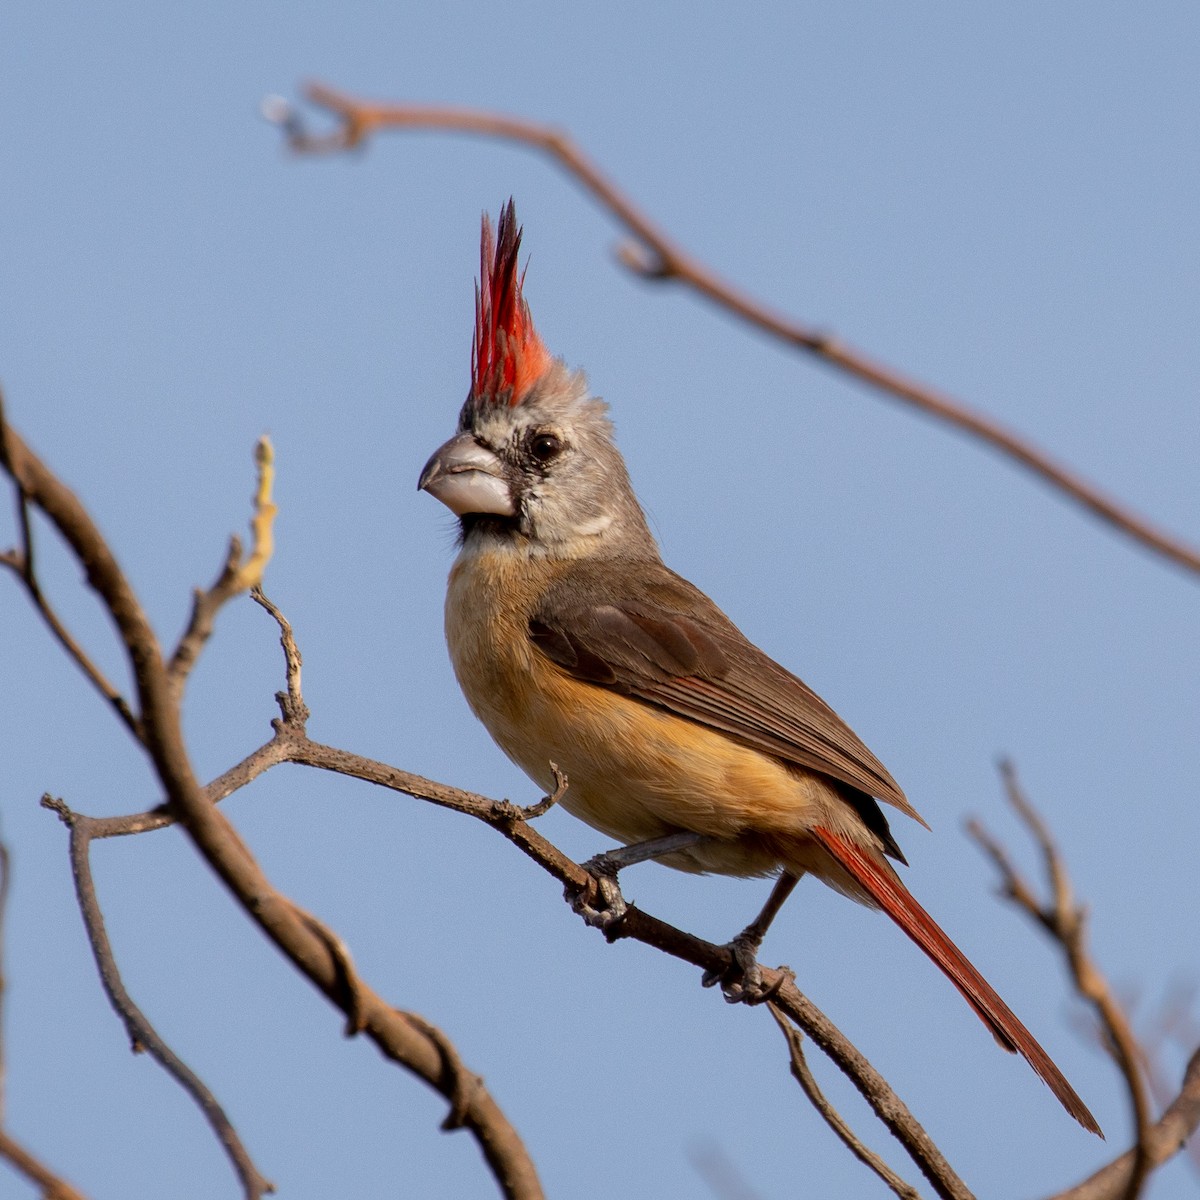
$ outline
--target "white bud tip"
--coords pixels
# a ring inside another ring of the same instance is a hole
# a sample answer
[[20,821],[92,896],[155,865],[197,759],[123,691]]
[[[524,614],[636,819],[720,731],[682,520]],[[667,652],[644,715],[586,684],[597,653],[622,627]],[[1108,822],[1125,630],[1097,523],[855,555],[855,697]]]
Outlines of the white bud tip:
[[283,125],[287,123],[293,113],[290,103],[282,96],[275,94],[271,94],[264,97],[260,105],[260,112],[264,119],[272,124]]

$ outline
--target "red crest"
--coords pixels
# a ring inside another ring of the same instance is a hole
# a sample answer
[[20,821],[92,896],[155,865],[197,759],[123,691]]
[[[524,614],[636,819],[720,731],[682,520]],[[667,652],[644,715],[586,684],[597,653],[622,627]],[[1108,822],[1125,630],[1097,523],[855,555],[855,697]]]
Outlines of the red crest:
[[511,199],[501,212],[496,237],[487,214],[483,216],[481,246],[481,275],[476,290],[476,320],[472,359],[471,399],[494,403],[517,404],[549,367],[551,358],[533,326],[528,307],[522,295],[524,273],[518,271],[518,258],[522,232],[516,223],[514,203]]

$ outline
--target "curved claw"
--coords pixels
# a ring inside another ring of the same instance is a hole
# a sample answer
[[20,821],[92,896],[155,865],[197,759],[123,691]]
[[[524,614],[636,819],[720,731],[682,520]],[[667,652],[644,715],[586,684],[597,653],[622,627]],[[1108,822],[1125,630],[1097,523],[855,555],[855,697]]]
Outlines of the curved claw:
[[711,969],[702,976],[702,986],[709,987],[720,985],[723,996],[727,1003],[758,1004],[771,997],[778,988],[778,982],[770,986],[766,985],[756,955],[758,948],[758,940],[739,935],[723,947],[730,953],[730,962],[724,970]]
[[585,866],[594,876],[599,905],[594,907],[586,902],[584,894],[568,886],[565,890],[565,897],[574,911],[590,926],[606,932],[616,927],[625,917],[628,911],[628,905],[621,892],[616,877],[595,869],[595,860],[590,860]]

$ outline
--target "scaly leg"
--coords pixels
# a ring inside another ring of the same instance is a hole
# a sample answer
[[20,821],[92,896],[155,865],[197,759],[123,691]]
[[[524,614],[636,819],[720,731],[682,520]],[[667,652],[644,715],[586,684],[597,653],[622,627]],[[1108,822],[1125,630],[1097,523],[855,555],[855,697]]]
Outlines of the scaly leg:
[[707,971],[702,980],[703,987],[711,987],[719,983],[725,998],[729,1003],[762,1000],[764,991],[761,970],[757,961],[757,952],[773,920],[794,889],[801,875],[786,870],[781,873],[760,913],[745,929],[726,944],[732,960],[726,971]]
[[594,856],[582,865],[596,880],[600,906],[594,908],[583,902],[582,896],[570,887],[566,888],[566,896],[574,911],[580,915],[587,924],[606,931],[617,924],[625,916],[627,905],[621,893],[617,879],[619,871],[629,866],[689,848],[704,839],[703,835],[690,832],[681,832],[613,849]]

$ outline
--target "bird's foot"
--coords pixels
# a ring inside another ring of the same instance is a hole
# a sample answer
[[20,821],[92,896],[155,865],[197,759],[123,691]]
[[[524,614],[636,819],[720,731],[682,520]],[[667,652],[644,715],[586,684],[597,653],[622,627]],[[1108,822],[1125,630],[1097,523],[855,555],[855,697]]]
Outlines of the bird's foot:
[[723,947],[730,953],[730,963],[722,969],[712,968],[702,976],[702,986],[709,987],[720,985],[723,996],[727,1003],[759,1004],[771,998],[778,990],[784,976],[768,984],[764,979],[762,969],[757,960],[757,953],[760,944],[759,940],[740,934]]
[[595,904],[588,903],[586,891],[577,890],[569,885],[565,890],[565,897],[573,909],[589,926],[600,929],[607,935],[615,931],[627,914],[629,907],[622,894],[618,882],[616,869],[606,854],[598,854],[582,865],[595,881]]

